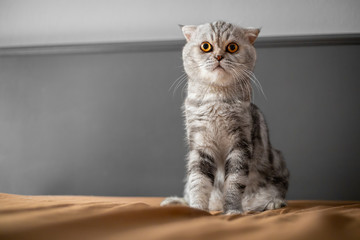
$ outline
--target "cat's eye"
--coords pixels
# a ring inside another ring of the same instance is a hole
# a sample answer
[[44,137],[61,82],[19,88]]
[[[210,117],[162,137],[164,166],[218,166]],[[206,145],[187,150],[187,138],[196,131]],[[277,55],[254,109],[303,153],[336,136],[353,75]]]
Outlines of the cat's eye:
[[208,42],[203,42],[200,46],[201,50],[205,52],[210,52],[212,49],[212,45]]
[[234,53],[238,50],[239,46],[235,43],[230,43],[226,48],[227,51],[231,53]]

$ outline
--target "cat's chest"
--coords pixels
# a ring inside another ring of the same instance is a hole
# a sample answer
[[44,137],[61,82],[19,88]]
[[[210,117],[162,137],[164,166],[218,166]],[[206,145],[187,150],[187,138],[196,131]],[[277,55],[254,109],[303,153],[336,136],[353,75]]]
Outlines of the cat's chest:
[[199,107],[190,113],[196,118],[200,119],[205,123],[213,125],[215,125],[218,127],[224,127],[228,125],[233,121],[235,117],[238,118],[239,116],[239,112],[235,109],[224,104],[208,104]]
[[196,121],[223,126],[225,126],[233,124],[240,123],[244,121],[248,118],[248,111],[247,106],[240,103],[234,104],[219,102],[211,102],[201,105],[197,105],[185,104],[185,108],[186,118],[191,121]]
[[205,147],[217,152],[223,161],[224,160],[228,151],[241,139],[245,137],[249,137],[250,129],[250,120],[248,108],[247,108],[241,104],[213,103],[203,104],[199,106],[189,104],[185,104],[186,122],[187,134],[191,149],[192,148],[200,148]]
[[243,128],[247,128],[249,125],[249,112],[247,107],[241,103],[233,104],[219,102],[210,102],[210,103],[199,105],[185,105],[186,121],[188,130],[193,128],[202,129],[207,138],[219,141],[226,141],[232,138],[236,129]]

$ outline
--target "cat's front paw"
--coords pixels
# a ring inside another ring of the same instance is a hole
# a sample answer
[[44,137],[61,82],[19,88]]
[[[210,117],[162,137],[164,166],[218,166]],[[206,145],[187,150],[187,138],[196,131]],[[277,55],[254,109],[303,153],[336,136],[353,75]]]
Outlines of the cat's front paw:
[[161,202],[160,206],[177,205],[184,205],[184,206],[188,205],[185,200],[184,198],[174,197],[169,197],[165,199]]
[[226,210],[224,213],[224,215],[230,215],[241,214],[244,212],[241,210]]
[[201,210],[208,211],[208,207],[205,206],[201,204],[193,204],[195,203],[188,205],[192,208],[198,209]]

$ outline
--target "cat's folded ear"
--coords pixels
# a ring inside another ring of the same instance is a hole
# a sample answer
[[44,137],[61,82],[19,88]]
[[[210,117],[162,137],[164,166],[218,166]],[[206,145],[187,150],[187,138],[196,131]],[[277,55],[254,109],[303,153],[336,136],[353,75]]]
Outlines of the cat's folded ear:
[[253,43],[255,42],[257,38],[259,33],[260,33],[260,28],[246,28],[245,31],[245,35],[248,39],[251,44],[255,44]]
[[193,34],[196,30],[197,26],[193,25],[180,25],[179,23],[179,27],[181,28],[183,33],[185,37],[188,42],[191,40]]

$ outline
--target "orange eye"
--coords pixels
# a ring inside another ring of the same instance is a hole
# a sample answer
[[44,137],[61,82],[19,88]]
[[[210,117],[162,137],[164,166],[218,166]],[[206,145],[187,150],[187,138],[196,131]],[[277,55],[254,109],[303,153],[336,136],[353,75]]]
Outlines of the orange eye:
[[235,43],[231,43],[226,47],[228,48],[226,48],[228,52],[233,53],[234,53],[238,50],[239,46]]
[[208,42],[203,42],[200,47],[202,51],[206,52],[210,52],[212,49],[212,45]]

